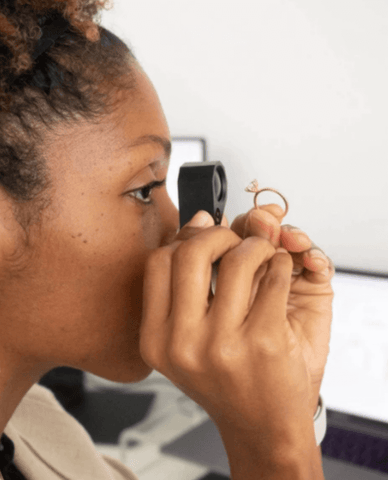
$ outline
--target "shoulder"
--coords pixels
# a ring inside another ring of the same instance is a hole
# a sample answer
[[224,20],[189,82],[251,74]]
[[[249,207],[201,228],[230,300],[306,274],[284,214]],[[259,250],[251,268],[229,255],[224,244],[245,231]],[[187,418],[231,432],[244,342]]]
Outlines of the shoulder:
[[109,457],[100,455],[96,449],[92,439],[82,425],[63,408],[49,389],[36,383],[26,394],[18,406],[6,427],[5,432],[15,444],[15,463],[26,477],[31,479],[44,478],[62,479],[67,478],[81,478],[87,480],[137,480],[136,476],[128,467],[116,460]]
[[53,410],[59,413],[66,413],[66,412],[50,389],[47,388],[38,384],[34,384],[30,389],[25,395],[15,411],[16,415],[20,414],[23,410],[34,408],[44,407],[47,412],[47,409]]
[[77,424],[76,420],[70,415],[65,410],[55,397],[55,395],[47,388],[35,383],[25,395],[15,410],[9,422],[10,425],[17,429],[22,436],[34,436],[43,430],[52,432],[55,423],[62,428],[66,427],[66,431],[70,428],[76,428],[75,424]]

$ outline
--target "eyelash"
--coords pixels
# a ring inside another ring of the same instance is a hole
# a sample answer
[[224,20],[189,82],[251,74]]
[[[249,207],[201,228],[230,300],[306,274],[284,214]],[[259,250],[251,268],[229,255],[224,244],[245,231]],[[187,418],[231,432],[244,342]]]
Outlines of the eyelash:
[[[145,191],[149,191],[149,195],[148,198],[151,198],[151,195],[154,189],[159,188],[161,188],[166,185],[166,178],[162,181],[154,181],[146,185],[145,185],[138,189],[126,193],[126,195],[132,196],[132,194],[136,194],[136,193]],[[132,197],[136,200],[147,206],[155,204],[153,200],[147,201],[141,200],[135,197]]]

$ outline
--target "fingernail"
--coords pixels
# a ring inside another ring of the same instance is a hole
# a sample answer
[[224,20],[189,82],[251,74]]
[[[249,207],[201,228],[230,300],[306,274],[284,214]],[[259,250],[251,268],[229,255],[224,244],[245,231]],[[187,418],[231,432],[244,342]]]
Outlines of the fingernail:
[[288,255],[288,251],[284,248],[281,247],[276,249],[276,253],[287,253]]
[[194,216],[186,225],[187,225],[191,227],[202,227],[207,225],[212,226],[210,225],[215,225],[213,219],[209,213],[203,210],[199,210]]
[[321,251],[317,249],[312,249],[309,253],[310,258],[315,259],[323,260],[327,261],[327,258],[325,254]]
[[309,237],[300,229],[296,227],[289,226],[286,226],[282,227],[283,231],[293,233],[294,237],[296,234],[296,238],[301,241],[308,241],[309,239]]
[[282,228],[284,231],[298,233],[305,233],[302,230],[296,227],[291,226],[287,225],[283,226],[282,227]]

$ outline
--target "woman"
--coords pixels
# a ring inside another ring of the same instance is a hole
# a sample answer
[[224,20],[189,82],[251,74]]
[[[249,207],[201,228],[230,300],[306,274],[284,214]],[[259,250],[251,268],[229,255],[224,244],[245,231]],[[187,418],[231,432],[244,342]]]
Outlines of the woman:
[[[313,420],[328,352],[333,292],[329,283],[335,271],[331,261],[302,233],[280,225],[284,214],[278,205],[269,205],[237,217],[229,229],[226,219],[217,228],[207,213],[202,211],[178,233],[178,213],[164,187],[170,151],[170,134],[157,94],[135,57],[121,41],[92,21],[106,1],[9,0],[0,4],[1,67],[0,80],[0,149],[1,195],[0,222],[2,329],[0,344],[0,424],[4,453],[0,468],[4,478],[94,478],[136,478],[130,470],[111,458],[99,456],[86,432],[56,403],[49,391],[35,384],[53,367],[66,366],[78,368],[117,382],[139,382],[156,368],[207,411],[219,429],[228,454],[233,479],[260,478],[323,478],[319,449],[315,444]],[[215,296],[209,295],[211,264],[222,256]],[[317,261],[310,255],[321,254]]]

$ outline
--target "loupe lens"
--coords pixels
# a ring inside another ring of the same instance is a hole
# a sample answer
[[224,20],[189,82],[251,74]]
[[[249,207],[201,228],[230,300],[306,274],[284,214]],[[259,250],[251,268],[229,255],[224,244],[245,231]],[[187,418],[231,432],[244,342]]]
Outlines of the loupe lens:
[[214,178],[214,185],[216,197],[218,201],[221,199],[222,193],[222,183],[217,170],[216,171]]
[[221,201],[224,196],[225,196],[226,192],[226,180],[223,169],[218,167],[217,167],[215,172],[214,179],[214,184],[217,201]]

